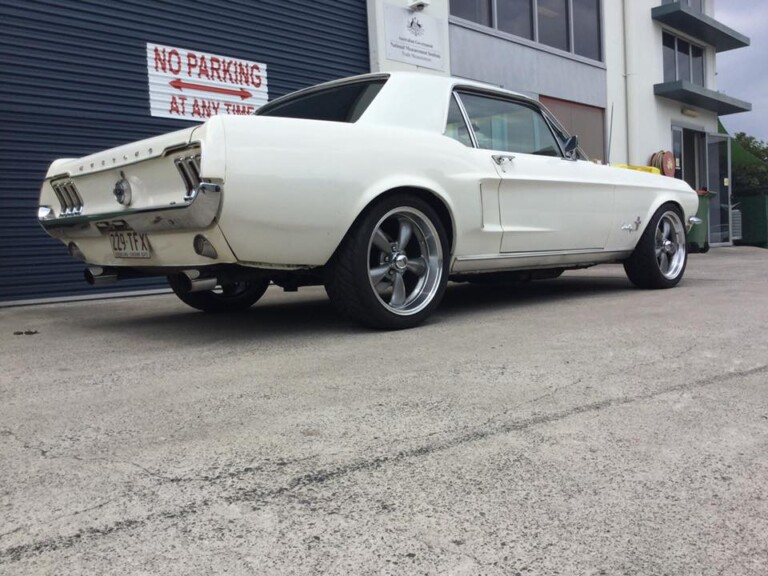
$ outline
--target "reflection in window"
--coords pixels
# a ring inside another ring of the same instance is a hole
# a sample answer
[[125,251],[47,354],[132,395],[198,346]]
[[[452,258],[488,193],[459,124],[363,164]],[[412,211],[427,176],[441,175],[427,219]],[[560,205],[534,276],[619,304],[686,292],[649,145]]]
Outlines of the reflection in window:
[[472,143],[466,123],[454,96],[451,98],[446,125],[445,135],[458,141],[467,146],[471,147]]
[[573,11],[574,49],[575,53],[595,60],[601,60],[601,46],[600,15],[600,0],[572,0],[573,4]]
[[533,39],[533,16],[531,0],[499,0],[497,3],[497,10],[498,26],[499,30],[528,39]]
[[569,50],[570,46],[570,40],[568,32],[567,0],[538,0],[538,38],[541,43],[563,50]]
[[493,25],[492,18],[492,0],[450,0],[450,12],[451,14],[489,27]]
[[561,156],[557,142],[545,120],[537,109],[523,103],[463,92],[460,96],[466,110],[480,148],[502,151],[550,156]]

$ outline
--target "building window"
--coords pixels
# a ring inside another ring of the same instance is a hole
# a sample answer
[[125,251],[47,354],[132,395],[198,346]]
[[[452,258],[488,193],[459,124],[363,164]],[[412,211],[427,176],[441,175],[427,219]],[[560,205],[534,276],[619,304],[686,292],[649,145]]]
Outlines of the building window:
[[601,0],[450,0],[450,14],[455,16],[520,37],[595,60],[602,60],[601,24]]
[[688,81],[700,86],[705,86],[704,49],[687,41],[668,33],[663,32],[663,56],[664,82],[672,82],[680,80]]
[[497,14],[498,22],[497,26],[499,30],[531,40],[533,39],[533,8],[530,0],[507,0],[497,2]]
[[574,53],[596,60],[602,60],[601,45],[600,0],[572,0],[573,7]]
[[538,0],[537,4],[538,28],[538,42],[563,50],[569,50],[570,43],[569,32],[569,26],[567,10],[568,0]]
[[493,0],[450,0],[450,12],[454,15],[465,19],[474,22],[487,26],[493,26],[493,22],[492,13],[493,13],[492,4]]

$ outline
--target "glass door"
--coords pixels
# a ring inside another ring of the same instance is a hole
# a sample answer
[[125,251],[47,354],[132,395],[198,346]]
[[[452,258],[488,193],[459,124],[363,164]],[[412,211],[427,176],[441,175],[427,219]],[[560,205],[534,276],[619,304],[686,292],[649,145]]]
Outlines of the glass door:
[[708,190],[715,195],[710,198],[710,244],[728,244],[732,243],[731,232],[731,204],[730,193],[731,189],[730,180],[730,140],[728,136],[716,134],[707,134],[707,172]]

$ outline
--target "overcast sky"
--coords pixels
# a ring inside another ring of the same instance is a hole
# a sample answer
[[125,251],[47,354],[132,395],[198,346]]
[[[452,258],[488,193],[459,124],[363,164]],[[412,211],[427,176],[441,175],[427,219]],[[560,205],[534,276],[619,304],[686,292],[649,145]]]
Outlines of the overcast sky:
[[751,38],[751,46],[717,54],[717,87],[719,91],[748,102],[752,104],[752,112],[723,116],[721,120],[730,133],[745,132],[761,140],[768,141],[768,0],[715,0],[715,18],[724,24]]

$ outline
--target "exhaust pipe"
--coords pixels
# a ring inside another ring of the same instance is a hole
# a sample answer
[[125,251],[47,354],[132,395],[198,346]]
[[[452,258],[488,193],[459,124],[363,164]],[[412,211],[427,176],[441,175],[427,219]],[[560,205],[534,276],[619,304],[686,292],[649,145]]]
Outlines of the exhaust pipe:
[[219,284],[218,278],[214,277],[199,278],[200,272],[197,270],[188,270],[178,276],[181,290],[186,293],[209,291],[215,289]]
[[116,272],[107,270],[101,267],[94,267],[85,268],[84,275],[85,279],[91,286],[99,286],[113,283],[118,280],[118,276]]
[[217,278],[204,278],[202,279],[189,280],[189,287],[188,292],[194,292],[209,291],[215,289],[219,283]]

